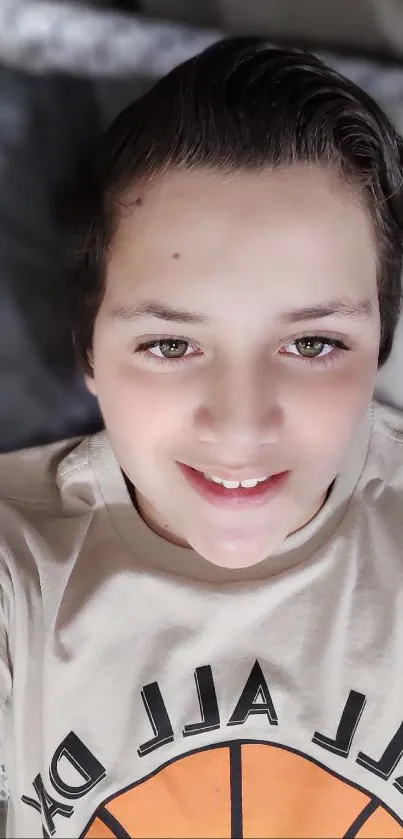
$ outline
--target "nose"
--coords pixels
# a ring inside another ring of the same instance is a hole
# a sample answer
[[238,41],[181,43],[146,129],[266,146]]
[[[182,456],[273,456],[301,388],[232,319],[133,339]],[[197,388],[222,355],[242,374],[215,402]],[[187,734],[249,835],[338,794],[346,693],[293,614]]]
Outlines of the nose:
[[260,369],[253,369],[249,366],[234,366],[210,376],[195,414],[194,419],[198,441],[220,446],[220,459],[232,462],[242,462],[263,446],[276,443],[280,438],[283,421],[281,408],[278,401],[278,390],[273,377],[268,376]]

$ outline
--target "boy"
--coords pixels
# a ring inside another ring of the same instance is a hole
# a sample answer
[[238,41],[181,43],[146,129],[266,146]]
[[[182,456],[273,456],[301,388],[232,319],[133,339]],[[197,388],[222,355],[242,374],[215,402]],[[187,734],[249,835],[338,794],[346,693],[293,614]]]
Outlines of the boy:
[[8,836],[107,837],[270,837],[403,836],[403,691],[400,666],[403,623],[402,572],[403,423],[399,413],[372,404],[375,374],[390,352],[399,311],[402,252],[402,143],[387,119],[368,97],[307,53],[271,48],[256,38],[224,40],[173,71],[119,117],[106,136],[76,204],[68,290],[74,340],[90,390],[97,395],[107,430],[97,436],[3,457],[1,470],[2,612],[0,688],[6,762],[10,782]]

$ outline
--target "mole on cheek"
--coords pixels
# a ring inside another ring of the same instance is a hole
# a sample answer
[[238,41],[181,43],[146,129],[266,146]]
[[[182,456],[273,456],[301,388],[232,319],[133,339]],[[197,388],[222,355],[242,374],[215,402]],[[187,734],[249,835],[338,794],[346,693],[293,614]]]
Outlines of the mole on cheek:
[[135,201],[135,205],[139,207],[141,207],[143,205],[144,201],[142,197],[140,195]]
[[174,254],[173,252],[172,258],[178,260],[176,259],[180,259],[181,256],[180,253],[176,252]]

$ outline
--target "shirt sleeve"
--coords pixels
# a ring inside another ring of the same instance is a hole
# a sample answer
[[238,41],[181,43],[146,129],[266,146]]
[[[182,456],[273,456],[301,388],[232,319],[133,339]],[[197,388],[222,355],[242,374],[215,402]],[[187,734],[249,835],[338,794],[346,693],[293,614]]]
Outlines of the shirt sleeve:
[[5,836],[7,815],[8,792],[7,779],[7,773],[5,765],[3,746],[4,738],[4,711],[11,694],[11,685],[12,683],[8,649],[8,644],[6,623],[4,607],[4,591],[0,581],[0,836]]
[[4,604],[4,591],[0,581],[0,759],[1,757],[1,744],[3,724],[4,709],[11,695],[11,674],[8,650],[8,644],[6,624]]

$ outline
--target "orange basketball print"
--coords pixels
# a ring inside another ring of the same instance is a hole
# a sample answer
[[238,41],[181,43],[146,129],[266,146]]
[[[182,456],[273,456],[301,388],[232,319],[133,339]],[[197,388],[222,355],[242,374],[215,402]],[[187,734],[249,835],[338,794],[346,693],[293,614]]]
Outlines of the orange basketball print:
[[310,839],[330,837],[358,837],[362,839],[403,837],[403,823],[372,795],[332,773],[306,756],[273,744],[235,741],[188,753],[165,765],[149,776],[109,798],[99,807],[82,835],[83,839],[106,839],[110,837],[152,839],[171,837],[181,839],[242,837],[248,839],[275,837],[306,837]]

